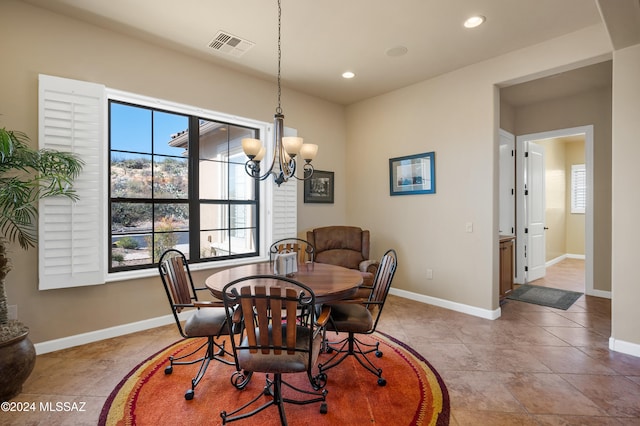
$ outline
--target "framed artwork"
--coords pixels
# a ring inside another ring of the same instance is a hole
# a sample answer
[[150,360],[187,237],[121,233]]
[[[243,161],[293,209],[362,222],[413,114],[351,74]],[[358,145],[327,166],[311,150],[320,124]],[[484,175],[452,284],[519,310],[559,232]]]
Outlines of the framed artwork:
[[304,181],[304,203],[334,203],[334,172],[315,170],[311,178]]
[[389,159],[390,195],[431,194],[435,193],[435,152],[428,152],[419,154]]

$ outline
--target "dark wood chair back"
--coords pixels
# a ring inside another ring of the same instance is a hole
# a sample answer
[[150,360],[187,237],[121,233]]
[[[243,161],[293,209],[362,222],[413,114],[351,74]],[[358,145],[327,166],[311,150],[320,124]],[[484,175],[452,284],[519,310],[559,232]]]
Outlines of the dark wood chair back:
[[[276,364],[285,369],[290,367],[274,358],[281,355],[304,354],[304,369],[293,358],[291,370],[282,372],[296,372],[310,370],[315,361],[314,346],[313,342],[316,337],[315,296],[312,290],[303,284],[287,277],[272,275],[255,275],[236,280],[228,284],[223,291],[223,301],[229,313],[233,307],[238,307],[235,318],[230,318],[236,325],[241,320],[241,327],[233,326],[231,342],[236,355],[237,369],[248,369],[242,362],[250,358],[251,371],[270,372],[270,368]],[[235,330],[243,330],[245,335],[233,336]],[[256,358],[249,355],[258,353],[266,356]]]
[[307,262],[313,263],[315,260],[315,249],[313,245],[304,239],[296,238],[284,238],[273,243],[270,247],[270,262],[274,260],[277,254],[298,252],[298,263],[303,264]]
[[193,302],[198,300],[186,257],[183,253],[175,249],[169,249],[162,254],[158,266],[159,272],[173,310],[179,313],[183,308],[192,306]]

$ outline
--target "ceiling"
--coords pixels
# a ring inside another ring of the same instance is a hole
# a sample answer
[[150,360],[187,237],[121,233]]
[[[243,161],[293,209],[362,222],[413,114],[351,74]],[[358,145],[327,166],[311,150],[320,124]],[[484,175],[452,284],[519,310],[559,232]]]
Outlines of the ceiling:
[[[282,85],[341,104],[347,104],[378,95],[475,63],[599,23],[601,19],[595,0],[397,0],[392,2],[380,0],[282,0]],[[275,82],[277,67],[277,0],[182,0],[178,1],[136,0],[22,0],[22,1],[183,52],[232,69]],[[240,57],[215,51],[208,46],[220,30],[253,43]],[[464,29],[462,21],[474,14],[484,15],[487,22],[475,29]],[[406,54],[397,57],[386,53],[402,46],[406,48]],[[340,76],[346,70],[354,71],[356,77],[347,81]]]

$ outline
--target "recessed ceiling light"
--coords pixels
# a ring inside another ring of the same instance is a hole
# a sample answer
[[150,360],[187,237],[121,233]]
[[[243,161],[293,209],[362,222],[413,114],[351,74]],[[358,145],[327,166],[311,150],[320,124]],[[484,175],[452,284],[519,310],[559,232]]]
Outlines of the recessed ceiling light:
[[355,77],[355,73],[354,73],[350,71],[347,71],[342,74],[342,77],[346,79],[350,79]]
[[483,23],[485,22],[486,18],[480,15],[476,15],[469,18],[464,22],[464,26],[467,28],[473,28],[477,27]]

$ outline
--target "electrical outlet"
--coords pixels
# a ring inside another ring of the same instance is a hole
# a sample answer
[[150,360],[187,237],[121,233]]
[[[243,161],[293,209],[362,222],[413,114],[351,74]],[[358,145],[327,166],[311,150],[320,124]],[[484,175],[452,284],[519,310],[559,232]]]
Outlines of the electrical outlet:
[[433,270],[431,269],[427,269],[427,279],[431,280],[432,278],[433,280]]
[[17,305],[8,305],[8,319],[11,320],[17,320],[18,318],[18,309]]

